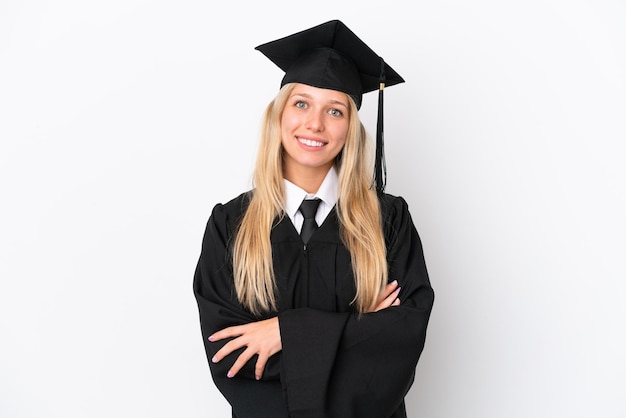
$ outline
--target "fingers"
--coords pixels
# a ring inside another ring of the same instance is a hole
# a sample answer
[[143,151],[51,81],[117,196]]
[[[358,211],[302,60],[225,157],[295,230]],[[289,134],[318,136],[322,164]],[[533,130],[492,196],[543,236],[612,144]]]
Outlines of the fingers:
[[400,300],[398,298],[401,289],[399,286],[397,289],[384,299],[382,303],[379,305],[381,310],[382,309],[392,306],[396,306],[400,304]]
[[263,374],[265,366],[271,356],[282,350],[282,344],[280,334],[280,329],[277,316],[269,319],[233,327],[226,328],[215,333],[208,338],[211,341],[218,341],[225,338],[235,337],[218,350],[211,360],[212,362],[216,363],[222,360],[227,356],[235,351],[245,347],[244,351],[240,353],[226,375],[230,378],[234,377],[255,355],[259,355],[254,366],[255,379],[260,380]]
[[[232,340],[227,343],[213,356],[211,360],[213,363],[217,363],[233,352],[239,349],[247,346],[248,342],[243,337],[239,337]],[[231,378],[235,376],[241,369],[255,354],[253,350],[246,348],[237,358],[227,373],[227,377]],[[257,381],[262,374],[262,369],[260,374],[256,372]]]
[[241,338],[237,338],[230,341],[223,346],[213,357],[211,361],[215,363],[219,362],[225,357],[231,353],[247,345],[245,341]]
[[213,342],[221,340],[226,338],[235,337],[242,335],[243,331],[241,326],[232,326],[234,327],[229,327],[221,330],[215,333],[208,337],[209,341]]
[[255,368],[255,376],[256,380],[260,380],[263,374],[265,366],[268,360],[268,357],[260,355],[259,354],[259,358],[257,360]]
[[[230,378],[234,377],[249,360],[255,355],[254,350],[246,349],[242,353],[233,364],[227,373],[227,377]],[[265,366],[268,360],[267,356],[259,354],[255,367],[255,376],[256,380],[260,380],[263,374]]]
[[230,369],[227,373],[227,377],[230,378],[234,377],[248,361],[252,358],[254,354],[252,350],[246,349],[241,353],[237,359],[233,364]]
[[386,285],[379,295],[378,300],[378,304],[379,304],[385,300],[385,298],[389,296],[392,292],[396,290],[398,284],[397,280],[394,280]]
[[[379,302],[374,310],[374,312],[393,306],[397,306],[401,303],[398,297],[401,289],[398,285],[397,281],[393,280],[395,281],[389,284],[385,288],[381,293],[382,297],[379,297]],[[387,292],[391,289],[395,289],[389,293]]]

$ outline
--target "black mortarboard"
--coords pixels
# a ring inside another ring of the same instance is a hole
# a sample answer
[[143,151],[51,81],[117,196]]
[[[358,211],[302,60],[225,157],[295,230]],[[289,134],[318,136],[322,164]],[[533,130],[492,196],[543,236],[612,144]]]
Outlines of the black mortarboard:
[[260,51],[285,72],[281,85],[294,82],[343,92],[353,97],[358,109],[361,105],[363,93],[379,90],[378,119],[376,145],[375,178],[377,191],[383,192],[385,184],[385,174],[383,144],[383,88],[404,82],[403,78],[389,66],[382,59],[339,20],[333,20],[283,38],[257,46],[256,49]]

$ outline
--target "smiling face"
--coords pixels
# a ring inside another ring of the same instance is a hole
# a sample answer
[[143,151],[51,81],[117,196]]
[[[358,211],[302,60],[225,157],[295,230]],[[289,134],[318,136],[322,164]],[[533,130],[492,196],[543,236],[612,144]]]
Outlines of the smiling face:
[[288,99],[281,118],[281,126],[282,144],[284,151],[284,177],[298,185],[298,177],[302,176],[323,178],[334,163],[335,158],[343,148],[349,128],[350,112],[349,102],[346,94],[333,90],[323,89],[301,84],[297,84],[292,91]]

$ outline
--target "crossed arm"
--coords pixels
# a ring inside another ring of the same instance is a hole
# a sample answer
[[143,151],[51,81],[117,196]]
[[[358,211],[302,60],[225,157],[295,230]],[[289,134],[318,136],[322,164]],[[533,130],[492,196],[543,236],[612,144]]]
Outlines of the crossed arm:
[[[246,347],[229,369],[226,377],[233,378],[239,371],[254,355],[258,355],[255,367],[255,376],[257,380],[261,379],[266,364],[269,358],[282,350],[282,344],[278,316],[238,326],[229,327],[221,330],[208,337],[210,343],[233,337],[235,337],[223,346],[213,357],[210,361],[217,363],[231,353],[241,348]],[[401,289],[395,279],[383,289],[379,296],[377,305],[373,311],[374,312],[387,308],[400,305],[399,293]]]

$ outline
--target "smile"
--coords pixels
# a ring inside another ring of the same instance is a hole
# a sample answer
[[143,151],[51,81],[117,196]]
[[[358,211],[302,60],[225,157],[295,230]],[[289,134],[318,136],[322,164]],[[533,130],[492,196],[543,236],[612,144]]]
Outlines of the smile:
[[296,137],[297,141],[307,146],[314,147],[321,147],[325,145],[327,145],[323,142],[304,138]]

